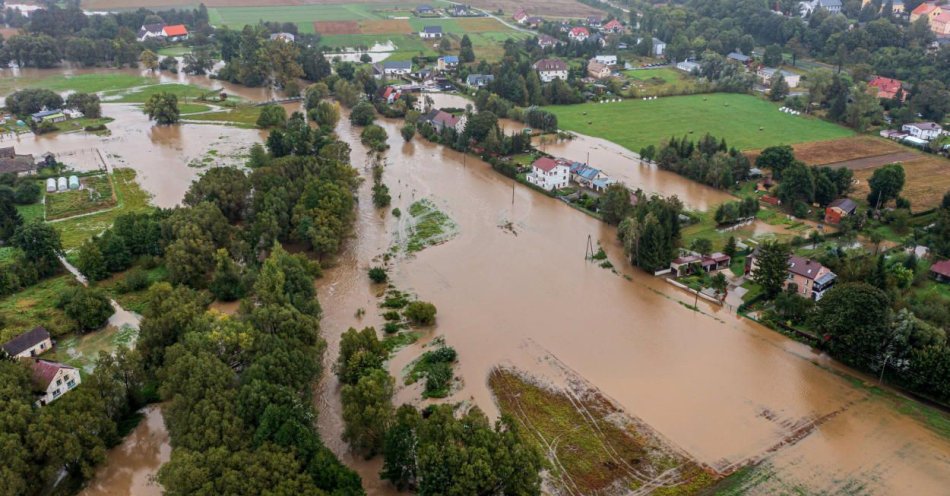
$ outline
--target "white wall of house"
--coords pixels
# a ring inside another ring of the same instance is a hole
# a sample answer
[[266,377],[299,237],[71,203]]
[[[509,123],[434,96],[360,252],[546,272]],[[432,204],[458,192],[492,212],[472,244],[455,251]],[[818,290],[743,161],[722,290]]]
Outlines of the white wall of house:
[[617,55],[598,55],[594,57],[594,61],[607,65],[617,65]]
[[51,340],[48,338],[23,351],[15,356],[14,358],[27,358],[37,356],[48,351],[52,348]]
[[568,76],[568,71],[564,70],[565,71],[539,71],[539,77],[541,81],[546,83],[558,79],[567,80]]
[[531,173],[525,177],[529,182],[549,191],[555,189],[567,187],[569,182],[569,168],[566,166],[558,165],[549,171],[545,171],[534,166]]
[[61,368],[57,374],[50,383],[45,394],[38,399],[41,405],[48,404],[57,399],[67,392],[73,389],[81,383],[81,379],[78,369],[69,367],[67,368]]
[[912,124],[906,124],[902,126],[902,130],[909,133],[912,136],[929,141],[938,137],[941,133],[941,129],[923,129]]

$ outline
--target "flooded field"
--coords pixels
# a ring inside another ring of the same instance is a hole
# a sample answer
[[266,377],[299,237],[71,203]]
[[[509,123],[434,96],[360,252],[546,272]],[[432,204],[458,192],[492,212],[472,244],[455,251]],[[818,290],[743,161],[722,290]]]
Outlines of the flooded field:
[[109,451],[106,461],[100,468],[84,490],[80,492],[80,496],[111,496],[115,495],[160,496],[163,492],[161,486],[152,480],[163,463],[170,459],[171,447],[160,406],[154,405],[145,408],[143,412],[145,416],[131,433],[123,439],[122,443]]
[[[836,364],[809,348],[718,308],[703,307],[703,314],[687,310],[677,298],[685,298],[660,281],[626,266],[613,229],[548,197],[517,186],[479,161],[418,139],[403,144],[395,122],[382,121],[391,142],[384,179],[394,197],[393,206],[404,210],[416,199],[430,198],[460,226],[456,239],[397,260],[390,272],[395,285],[438,305],[438,325],[423,341],[440,334],[460,353],[456,371],[465,383],[448,401],[472,401],[491,415],[498,413],[487,383],[488,372],[500,364],[556,385],[565,369],[591,383],[629,415],[644,422],[702,466],[724,474],[764,459],[776,473],[756,491],[767,494],[780,484],[816,492],[844,492],[859,480],[870,494],[895,494],[912,484],[916,494],[943,494],[950,485],[950,442],[914,418],[897,412],[891,404],[835,373]],[[327,361],[336,359],[339,334],[351,326],[381,325],[376,298],[365,272],[396,238],[397,222],[391,214],[372,208],[367,185],[361,191],[356,239],[318,285],[324,312],[323,331],[329,342]],[[377,477],[379,460],[368,463],[350,456],[339,437],[342,427],[336,379],[329,375],[319,387],[320,431],[329,446],[360,471],[372,495],[384,492]],[[583,260],[588,235],[605,247],[612,263],[627,273],[631,281]],[[357,134],[344,119],[337,132],[353,145],[353,163],[369,175]],[[416,344],[398,353],[389,365],[395,375],[420,352]],[[401,388],[396,402],[419,402],[418,390]],[[366,316],[355,317],[359,308],[366,309]]]

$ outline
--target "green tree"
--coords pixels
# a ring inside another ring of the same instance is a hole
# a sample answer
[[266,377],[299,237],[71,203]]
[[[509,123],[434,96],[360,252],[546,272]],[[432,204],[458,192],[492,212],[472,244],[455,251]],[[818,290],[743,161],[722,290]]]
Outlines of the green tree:
[[736,240],[734,236],[730,236],[725,246],[724,245],[723,253],[727,255],[733,259],[737,254],[737,244]]
[[342,415],[344,423],[343,439],[348,442],[351,448],[367,457],[372,457],[382,450],[385,437],[393,416],[392,398],[394,389],[394,381],[387,371],[377,368],[362,374],[355,385],[345,384],[341,391],[343,407]]
[[385,361],[388,357],[388,353],[376,335],[376,330],[372,327],[367,327],[360,331],[351,328],[341,335],[339,356],[335,365],[334,370],[341,383],[353,385],[357,383],[360,377],[375,369],[382,369]]
[[885,206],[888,201],[898,198],[904,186],[905,180],[905,173],[903,167],[899,162],[893,164],[889,164],[875,170],[868,182],[870,188],[870,192],[867,199],[869,206],[876,209]]
[[366,126],[373,123],[375,119],[375,109],[371,103],[363,101],[355,105],[351,111],[350,118],[351,123],[356,126]]
[[403,138],[405,142],[410,142],[415,135],[416,131],[416,126],[412,124],[407,123],[402,127],[400,131]]
[[316,106],[311,109],[308,115],[309,118],[323,128],[330,129],[335,128],[340,118],[340,112],[339,105],[334,102],[328,101],[320,101]]
[[814,201],[815,197],[815,180],[811,168],[800,162],[796,161],[783,172],[783,177],[776,194],[783,203],[790,206],[799,202],[810,203]]
[[166,248],[166,264],[169,280],[176,284],[184,284],[196,288],[205,288],[208,273],[214,265],[214,257],[215,247],[209,235],[194,224],[186,224],[178,238]]
[[385,268],[381,267],[371,267],[368,274],[370,278],[373,282],[378,284],[386,282],[388,278]]
[[759,253],[756,258],[756,269],[753,275],[754,282],[759,285],[767,298],[774,298],[782,289],[788,274],[788,262],[790,251],[788,245],[772,241],[763,243],[759,248]]
[[170,125],[178,122],[180,118],[180,112],[178,106],[178,99],[175,94],[168,92],[162,92],[151,95],[144,105],[143,110],[149,116],[150,120],[154,120],[160,125]]
[[770,169],[776,179],[781,179],[783,171],[795,162],[794,152],[791,146],[785,145],[767,147],[763,150],[756,159],[754,164],[761,169]]
[[99,248],[98,244],[95,240],[91,239],[83,243],[78,250],[76,261],[76,267],[85,277],[91,281],[96,281],[104,279],[109,276],[110,273],[106,266],[105,260]]
[[769,99],[772,101],[783,101],[788,95],[790,88],[784,77],[780,72],[777,71],[770,82],[770,86]]
[[614,183],[607,187],[599,202],[599,210],[605,222],[614,225],[618,225],[625,217],[631,213],[632,207],[630,197],[630,192],[622,183]]
[[241,268],[230,256],[226,249],[218,249],[215,254],[215,270],[210,284],[209,289],[216,299],[223,301],[233,301],[242,298],[246,292],[245,283]]
[[883,112],[878,99],[875,95],[868,92],[867,87],[864,83],[858,83],[851,93],[852,97],[850,102],[847,106],[845,114],[845,122],[851,127],[860,132],[864,132],[873,123],[881,120]]
[[109,299],[101,290],[82,287],[75,287],[61,293],[57,302],[57,307],[63,310],[67,317],[77,322],[80,328],[85,331],[97,329],[103,326],[114,311]]
[[360,136],[361,142],[370,150],[379,152],[384,151],[390,147],[387,142],[388,136],[384,128],[374,124],[368,124],[362,131]]
[[143,67],[149,70],[155,70],[158,66],[158,56],[152,51],[147,49],[142,51],[139,57],[139,61]]
[[887,344],[891,319],[890,310],[890,301],[884,292],[866,283],[859,282],[839,284],[828,291],[818,303],[817,310],[813,320],[815,329],[831,338],[829,345],[833,353],[845,362],[862,366],[874,365]]
[[34,221],[18,227],[11,240],[11,245],[20,249],[25,253],[29,255],[40,277],[47,277],[61,269],[59,258],[63,253],[59,232],[51,225],[38,221]]
[[231,167],[213,167],[204,172],[197,180],[193,181],[185,195],[183,203],[189,206],[196,206],[203,202],[212,202],[230,222],[236,222],[242,219],[250,197],[251,189],[251,182],[242,170]]
[[426,326],[434,324],[436,316],[437,310],[434,304],[421,301],[415,301],[408,304],[403,311],[404,315],[409,321],[415,325]]
[[262,108],[256,124],[259,128],[267,129],[284,127],[287,122],[287,116],[286,111],[281,105],[267,105]]
[[771,44],[766,47],[762,61],[766,66],[777,67],[781,65],[783,61],[782,46],[775,44]]
[[704,255],[709,255],[712,251],[712,242],[707,238],[695,238],[691,244],[690,249]]
[[396,411],[392,425],[386,433],[382,451],[384,462],[380,477],[394,484],[399,491],[413,487],[416,483],[417,473],[416,461],[418,448],[418,440],[416,432],[423,419],[413,405],[402,405]]
[[460,43],[460,47],[459,58],[462,63],[470,63],[475,61],[475,56],[470,38],[465,34],[462,38]]

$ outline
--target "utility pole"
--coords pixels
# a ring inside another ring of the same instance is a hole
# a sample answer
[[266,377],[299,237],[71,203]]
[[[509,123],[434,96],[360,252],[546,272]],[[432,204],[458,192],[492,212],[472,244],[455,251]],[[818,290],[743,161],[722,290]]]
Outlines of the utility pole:
[[585,260],[593,260],[595,255],[594,248],[593,250],[592,236],[588,233],[587,243],[585,251]]
[[511,199],[512,205],[514,205],[515,197],[515,182],[513,179],[512,186],[512,201]]

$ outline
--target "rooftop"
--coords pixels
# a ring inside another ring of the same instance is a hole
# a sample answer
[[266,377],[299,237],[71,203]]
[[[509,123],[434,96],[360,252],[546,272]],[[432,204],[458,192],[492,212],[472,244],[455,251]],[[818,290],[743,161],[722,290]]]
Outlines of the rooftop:
[[31,364],[34,385],[39,389],[45,391],[60,370],[65,369],[76,370],[72,367],[61,363],[38,359]]
[[816,261],[795,255],[791,255],[789,258],[789,272],[806,278],[807,279],[814,280],[822,275],[822,269],[827,270],[822,264]]
[[50,335],[46,329],[40,326],[17,336],[3,344],[0,347],[10,355],[13,356],[23,352],[44,341],[50,339]]
[[425,26],[423,30],[423,32],[427,33],[428,34],[441,34],[443,31],[441,26]]
[[566,71],[567,67],[566,63],[560,60],[554,59],[542,59],[534,64],[534,68],[539,71]]
[[935,263],[931,266],[930,271],[939,275],[950,278],[950,260],[943,260]]
[[183,36],[188,34],[187,28],[181,24],[176,25],[166,26],[163,30],[166,36]]

